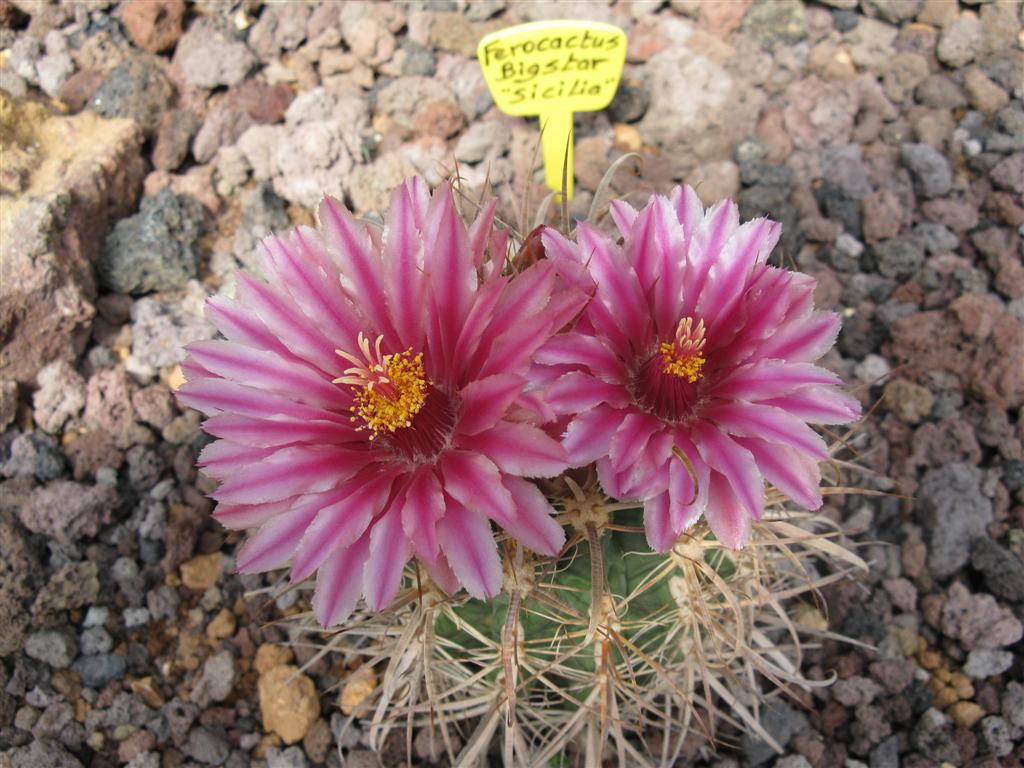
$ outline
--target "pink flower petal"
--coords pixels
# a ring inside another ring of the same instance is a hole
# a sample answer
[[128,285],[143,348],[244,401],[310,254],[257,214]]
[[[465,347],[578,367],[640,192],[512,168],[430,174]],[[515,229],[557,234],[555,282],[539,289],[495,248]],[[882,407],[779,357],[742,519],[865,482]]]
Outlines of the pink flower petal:
[[525,389],[526,381],[523,377],[511,374],[497,374],[468,383],[461,391],[460,419],[456,429],[461,434],[471,435],[491,428],[504,416],[513,402]]
[[429,467],[421,467],[413,475],[401,499],[401,516],[404,533],[411,542],[417,556],[429,564],[435,564],[438,556],[438,543],[436,535],[436,523],[444,515],[445,503],[441,485],[433,469]]
[[446,493],[472,511],[491,517],[498,516],[508,519],[515,513],[515,505],[512,496],[501,484],[501,474],[495,464],[482,455],[459,450],[453,450],[445,453],[440,462],[443,476],[443,486]]
[[598,337],[581,333],[565,333],[553,337],[538,350],[535,356],[535,362],[547,365],[570,365],[587,367],[590,373],[604,380],[619,383],[625,383],[626,371],[620,358]]
[[323,447],[294,446],[281,449],[254,466],[224,482],[211,496],[219,501],[237,504],[256,504],[276,501],[299,494],[325,491],[344,481],[365,465],[366,457],[363,452]]
[[458,578],[451,568],[444,554],[438,555],[435,565],[428,562],[423,563],[426,571],[433,583],[439,587],[449,596],[453,596],[460,590],[461,586]]
[[744,510],[743,505],[733,492],[730,480],[725,476],[717,472],[712,472],[710,482],[708,506],[705,515],[709,525],[716,538],[726,546],[733,549],[741,549],[749,539],[753,518]]
[[207,474],[215,479],[222,480],[237,474],[253,465],[263,461],[275,453],[275,448],[256,448],[224,440],[218,440],[204,447],[198,457],[197,464]]
[[290,510],[296,503],[296,497],[291,497],[281,501],[251,505],[234,505],[218,503],[213,513],[213,517],[226,528],[233,530],[242,530],[259,527],[274,517]]
[[824,442],[806,423],[799,418],[781,409],[766,405],[734,402],[711,406],[706,409],[706,417],[726,431],[740,436],[757,438],[792,446],[818,460],[828,460],[829,454]]
[[352,425],[325,421],[293,419],[282,417],[259,419],[246,416],[223,413],[205,420],[203,427],[208,434],[249,446],[262,447],[282,446],[300,442],[332,445],[349,442],[358,436]]
[[336,258],[343,277],[343,284],[350,295],[359,300],[359,304],[374,327],[381,332],[391,331],[390,322],[385,310],[387,303],[383,280],[381,260],[375,252],[368,228],[356,220],[343,205],[329,196],[325,196],[318,210],[318,217],[321,224],[324,240],[331,254]]
[[706,283],[711,268],[720,256],[723,248],[739,225],[738,207],[730,200],[722,200],[707,211],[689,241],[687,260],[684,270],[682,316],[692,316],[696,310],[697,303]]
[[314,617],[322,626],[327,627],[340,624],[346,620],[356,608],[362,589],[362,580],[352,576],[361,572],[369,556],[369,536],[365,535],[348,547],[340,546],[329,554],[318,571],[315,591],[312,602]]
[[611,439],[608,454],[612,467],[619,471],[636,462],[651,438],[663,429],[664,425],[661,421],[645,413],[632,412],[623,419],[619,428]]
[[315,519],[308,526],[296,553],[291,576],[293,582],[304,579],[320,566],[332,550],[340,546],[348,546],[361,536],[372,520],[388,503],[397,469],[376,467],[360,474],[346,485],[350,492],[344,498],[321,509]]
[[627,412],[613,409],[603,404],[576,416],[566,429],[563,445],[566,449],[571,466],[576,467],[584,466],[607,454],[612,436],[616,432]]
[[752,269],[766,249],[770,252],[781,232],[781,226],[764,218],[760,218],[744,223],[730,239],[709,269],[708,278],[696,306],[698,316],[703,317],[710,332],[718,329],[720,319],[729,316],[745,291]]
[[737,442],[751,452],[760,470],[768,481],[794,501],[811,510],[818,510],[823,502],[820,488],[821,476],[819,463],[798,450],[789,447],[752,438],[738,438]]
[[620,233],[624,238],[629,236],[631,230],[638,215],[637,210],[623,200],[614,200],[609,205],[609,212],[614,222]]
[[477,599],[489,599],[497,596],[502,584],[502,570],[490,524],[485,516],[472,512],[449,495],[446,499],[446,512],[437,525],[438,539],[446,560],[468,593]]
[[255,349],[226,341],[202,341],[191,343],[188,351],[192,358],[209,371],[225,378],[232,379],[264,390],[291,395],[296,401],[319,407],[330,408],[337,405],[340,399],[338,386],[333,384],[323,373],[293,360],[285,360],[274,353]]
[[190,407],[208,414],[215,414],[225,411],[258,418],[271,417],[279,414],[290,418],[342,422],[348,422],[348,414],[344,415],[323,409],[298,403],[285,396],[266,392],[224,379],[204,379],[185,383],[176,393],[179,400]]
[[250,309],[241,307],[237,302],[220,296],[216,296],[206,299],[205,312],[207,320],[223,334],[228,340],[244,344],[251,347],[273,351],[296,359],[292,354]]
[[402,346],[421,349],[424,330],[422,306],[424,302],[424,282],[418,276],[424,268],[425,257],[421,231],[429,199],[427,191],[422,181],[414,177],[395,189],[392,195],[384,237],[385,248],[384,259],[389,295],[388,309]]
[[643,505],[644,511],[644,526],[647,540],[649,545],[654,551],[662,553],[667,552],[672,549],[678,539],[678,535],[673,530],[670,517],[670,494],[666,492],[646,500]]
[[649,308],[636,272],[626,259],[620,248],[608,240],[606,236],[591,226],[581,223],[576,230],[580,254],[584,262],[589,264],[590,272],[598,286],[596,299],[612,312],[613,317],[627,338],[642,339],[650,326]]
[[613,407],[627,406],[628,398],[625,388],[620,384],[611,384],[600,380],[583,372],[571,372],[562,376],[547,389],[544,397],[556,413],[582,413],[606,402]]
[[844,424],[853,422],[860,418],[861,409],[858,400],[834,386],[807,386],[779,397],[764,400],[763,404],[778,407],[799,418],[810,422],[824,424]]
[[716,398],[730,398],[757,401],[786,394],[799,387],[812,384],[825,385],[838,385],[842,383],[838,376],[811,363],[790,363],[784,360],[759,360],[758,362],[738,367],[724,379],[715,383],[713,393]]
[[302,498],[285,513],[273,517],[245,542],[236,554],[236,569],[243,573],[257,573],[282,567],[291,559],[307,528],[321,508],[335,501],[345,493],[336,489],[328,493],[310,495]]
[[364,592],[368,606],[374,611],[381,611],[391,603],[400,588],[404,567],[411,553],[410,543],[403,530],[400,511],[394,505],[374,524],[370,531],[370,555],[365,564],[363,574]]
[[[707,492],[706,488],[702,499],[689,471],[682,461],[674,457],[669,466],[669,481],[670,515],[672,530],[678,536],[690,528],[699,518],[704,511]],[[709,481],[709,473],[705,471],[703,483]]]
[[725,477],[733,490],[737,499],[750,516],[759,519],[763,513],[764,505],[764,489],[763,480],[751,453],[714,427],[706,424],[697,424],[693,429],[695,444],[702,458],[710,468]]
[[279,282],[308,319],[339,348],[351,348],[356,345],[359,332],[367,327],[368,322],[350,297],[339,290],[342,278],[337,266],[329,256],[318,232],[307,227],[297,227],[288,239],[268,238],[262,244],[275,263],[272,282]]
[[785,359],[791,362],[812,362],[818,359],[834,345],[841,325],[839,316],[835,313],[815,312],[809,318],[796,322],[787,323],[777,330],[761,347],[758,351],[759,356]]
[[452,362],[457,340],[477,282],[474,267],[470,257],[465,227],[456,209],[451,190],[447,186],[435,192],[431,200],[424,228],[423,238],[430,250],[427,271],[430,287],[431,315],[436,320],[439,333],[432,348],[433,354],[440,354],[449,366]]
[[510,535],[535,552],[551,556],[558,554],[565,541],[565,531],[554,518],[555,511],[544,495],[533,483],[508,475],[503,475],[502,482],[514,499],[516,510],[514,516],[498,522]]
[[337,376],[344,366],[334,351],[336,346],[318,331],[302,313],[269,286],[241,272],[237,274],[237,291],[238,301],[252,308],[263,323],[296,357],[307,361],[331,376]]
[[560,474],[569,466],[566,451],[558,442],[536,427],[527,424],[504,421],[497,423],[490,429],[475,435],[461,437],[457,444],[462,449],[484,453],[503,473],[524,477],[550,478]]

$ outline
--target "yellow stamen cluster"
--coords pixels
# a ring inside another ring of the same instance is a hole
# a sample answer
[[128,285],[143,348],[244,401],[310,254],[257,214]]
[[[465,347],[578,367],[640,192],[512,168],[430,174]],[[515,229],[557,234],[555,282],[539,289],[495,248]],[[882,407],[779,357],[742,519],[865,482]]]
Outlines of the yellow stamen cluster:
[[370,429],[372,441],[382,432],[394,432],[401,428],[411,426],[413,419],[425,403],[430,382],[426,379],[422,352],[414,355],[411,348],[401,353],[383,355],[381,351],[382,337],[378,337],[372,350],[367,338],[360,332],[358,342],[364,361],[341,350],[335,350],[339,355],[353,363],[354,367],[347,369],[345,375],[333,381],[352,385],[356,402],[350,409],[353,414],[352,420],[361,419],[366,423],[358,429]]
[[659,350],[662,355],[662,372],[685,378],[692,384],[702,377],[701,368],[707,362],[702,352],[706,342],[704,325],[701,319],[695,328],[691,317],[681,319],[677,327],[675,340],[659,344]]

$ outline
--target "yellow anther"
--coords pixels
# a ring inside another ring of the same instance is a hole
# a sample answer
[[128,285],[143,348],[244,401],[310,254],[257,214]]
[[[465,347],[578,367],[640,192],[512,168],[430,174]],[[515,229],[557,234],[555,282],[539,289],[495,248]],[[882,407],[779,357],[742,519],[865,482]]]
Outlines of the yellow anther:
[[386,355],[381,354],[382,337],[378,337],[372,349],[367,338],[360,332],[358,342],[364,360],[338,349],[338,354],[355,365],[346,370],[344,375],[333,382],[350,384],[354,391],[356,401],[350,410],[365,422],[364,427],[372,432],[371,441],[384,431],[392,433],[401,428],[411,426],[413,419],[425,403],[430,382],[426,379],[422,353],[413,355],[411,348],[404,352]]
[[679,321],[674,341],[660,343],[659,350],[662,355],[662,372],[685,378],[692,384],[702,377],[701,368],[707,362],[702,352],[706,342],[704,325],[701,319],[694,328],[692,318],[686,317]]

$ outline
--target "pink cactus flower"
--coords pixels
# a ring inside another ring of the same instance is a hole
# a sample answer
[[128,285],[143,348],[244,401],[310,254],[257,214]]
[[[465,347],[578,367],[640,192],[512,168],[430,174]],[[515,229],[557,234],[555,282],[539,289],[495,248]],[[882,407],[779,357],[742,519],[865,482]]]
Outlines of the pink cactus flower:
[[612,217],[624,240],[620,246],[593,227],[580,224],[575,243],[549,229],[543,239],[548,257],[557,263],[562,279],[594,295],[574,329],[552,339],[538,351],[537,363],[548,366],[546,401],[558,413],[571,415],[563,440],[573,467],[596,463],[603,489],[617,499],[642,501],[648,541],[655,550],[666,552],[702,513],[721,542],[738,549],[747,541],[753,520],[761,517],[765,503],[765,478],[797,503],[813,510],[821,506],[819,462],[829,457],[824,440],[806,423],[841,424],[858,419],[860,404],[842,391],[839,377],[813,364],[833,345],[840,326],[838,315],[813,309],[813,278],[765,263],[779,236],[781,225],[763,218],[740,225],[736,205],[724,200],[705,212],[692,188],[679,186],[668,197],[656,196],[639,212],[623,202],[612,203]]
[[544,406],[526,386],[533,353],[579,311],[585,298],[558,290],[553,263],[539,263],[513,276],[502,276],[505,238],[492,230],[493,204],[466,230],[447,186],[431,195],[415,178],[396,189],[384,230],[358,222],[339,203],[326,197],[319,210],[320,229],[300,227],[285,237],[269,237],[262,245],[267,283],[240,273],[235,300],[210,299],[207,315],[227,339],[190,344],[180,401],[209,415],[203,429],[218,439],[203,450],[199,465],[222,484],[214,494],[217,519],[231,529],[256,529],[237,553],[238,570],[257,573],[290,565],[293,582],[316,573],[314,615],[326,627],[349,616],[362,594],[373,611],[388,605],[400,587],[404,566],[413,554],[449,591],[461,585],[474,597],[497,595],[503,578],[491,520],[532,551],[557,554],[565,538],[542,491],[523,477],[555,477],[568,466],[564,448],[535,425]]

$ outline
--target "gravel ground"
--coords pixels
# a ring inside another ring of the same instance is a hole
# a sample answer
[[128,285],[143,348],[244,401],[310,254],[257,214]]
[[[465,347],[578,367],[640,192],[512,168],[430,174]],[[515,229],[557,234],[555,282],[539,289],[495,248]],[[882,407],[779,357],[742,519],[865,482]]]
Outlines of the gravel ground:
[[871,412],[855,441],[872,487],[898,495],[834,499],[828,513],[863,533],[872,574],[829,591],[831,627],[876,649],[832,643],[807,655],[806,674],[840,678],[834,686],[769,710],[767,726],[788,751],[781,757],[752,739],[716,754],[696,751],[691,760],[723,766],[1019,766],[1024,755],[1024,419],[1024,206],[1024,41],[1020,0],[929,0],[514,2],[495,0],[378,3],[141,0],[137,2],[0,0],[0,189],[3,259],[0,312],[0,766],[340,766],[395,766],[405,757],[400,743],[375,757],[359,727],[348,728],[338,687],[351,677],[337,659],[320,659],[295,681],[292,674],[314,651],[281,647],[288,629],[267,622],[303,609],[294,592],[278,599],[243,597],[278,580],[231,573],[238,536],[214,524],[194,460],[203,443],[198,415],[175,405],[183,343],[212,336],[200,313],[206,295],[231,291],[235,268],[259,269],[254,246],[269,231],[306,222],[323,191],[342,197],[364,216],[379,213],[392,186],[413,172],[437,183],[457,162],[469,189],[489,179],[511,220],[525,189],[539,202],[543,175],[530,169],[539,134],[534,122],[497,113],[472,54],[479,37],[504,25],[557,15],[611,21],[629,34],[628,62],[618,97],[605,112],[577,116],[575,216],[585,214],[606,167],[627,151],[646,158],[641,174],[619,173],[612,189],[633,199],[685,180],[708,202],[733,195],[747,217],[767,213],[784,223],[783,252],[819,280],[818,303],[841,311],[846,324],[828,364],[842,373]]

